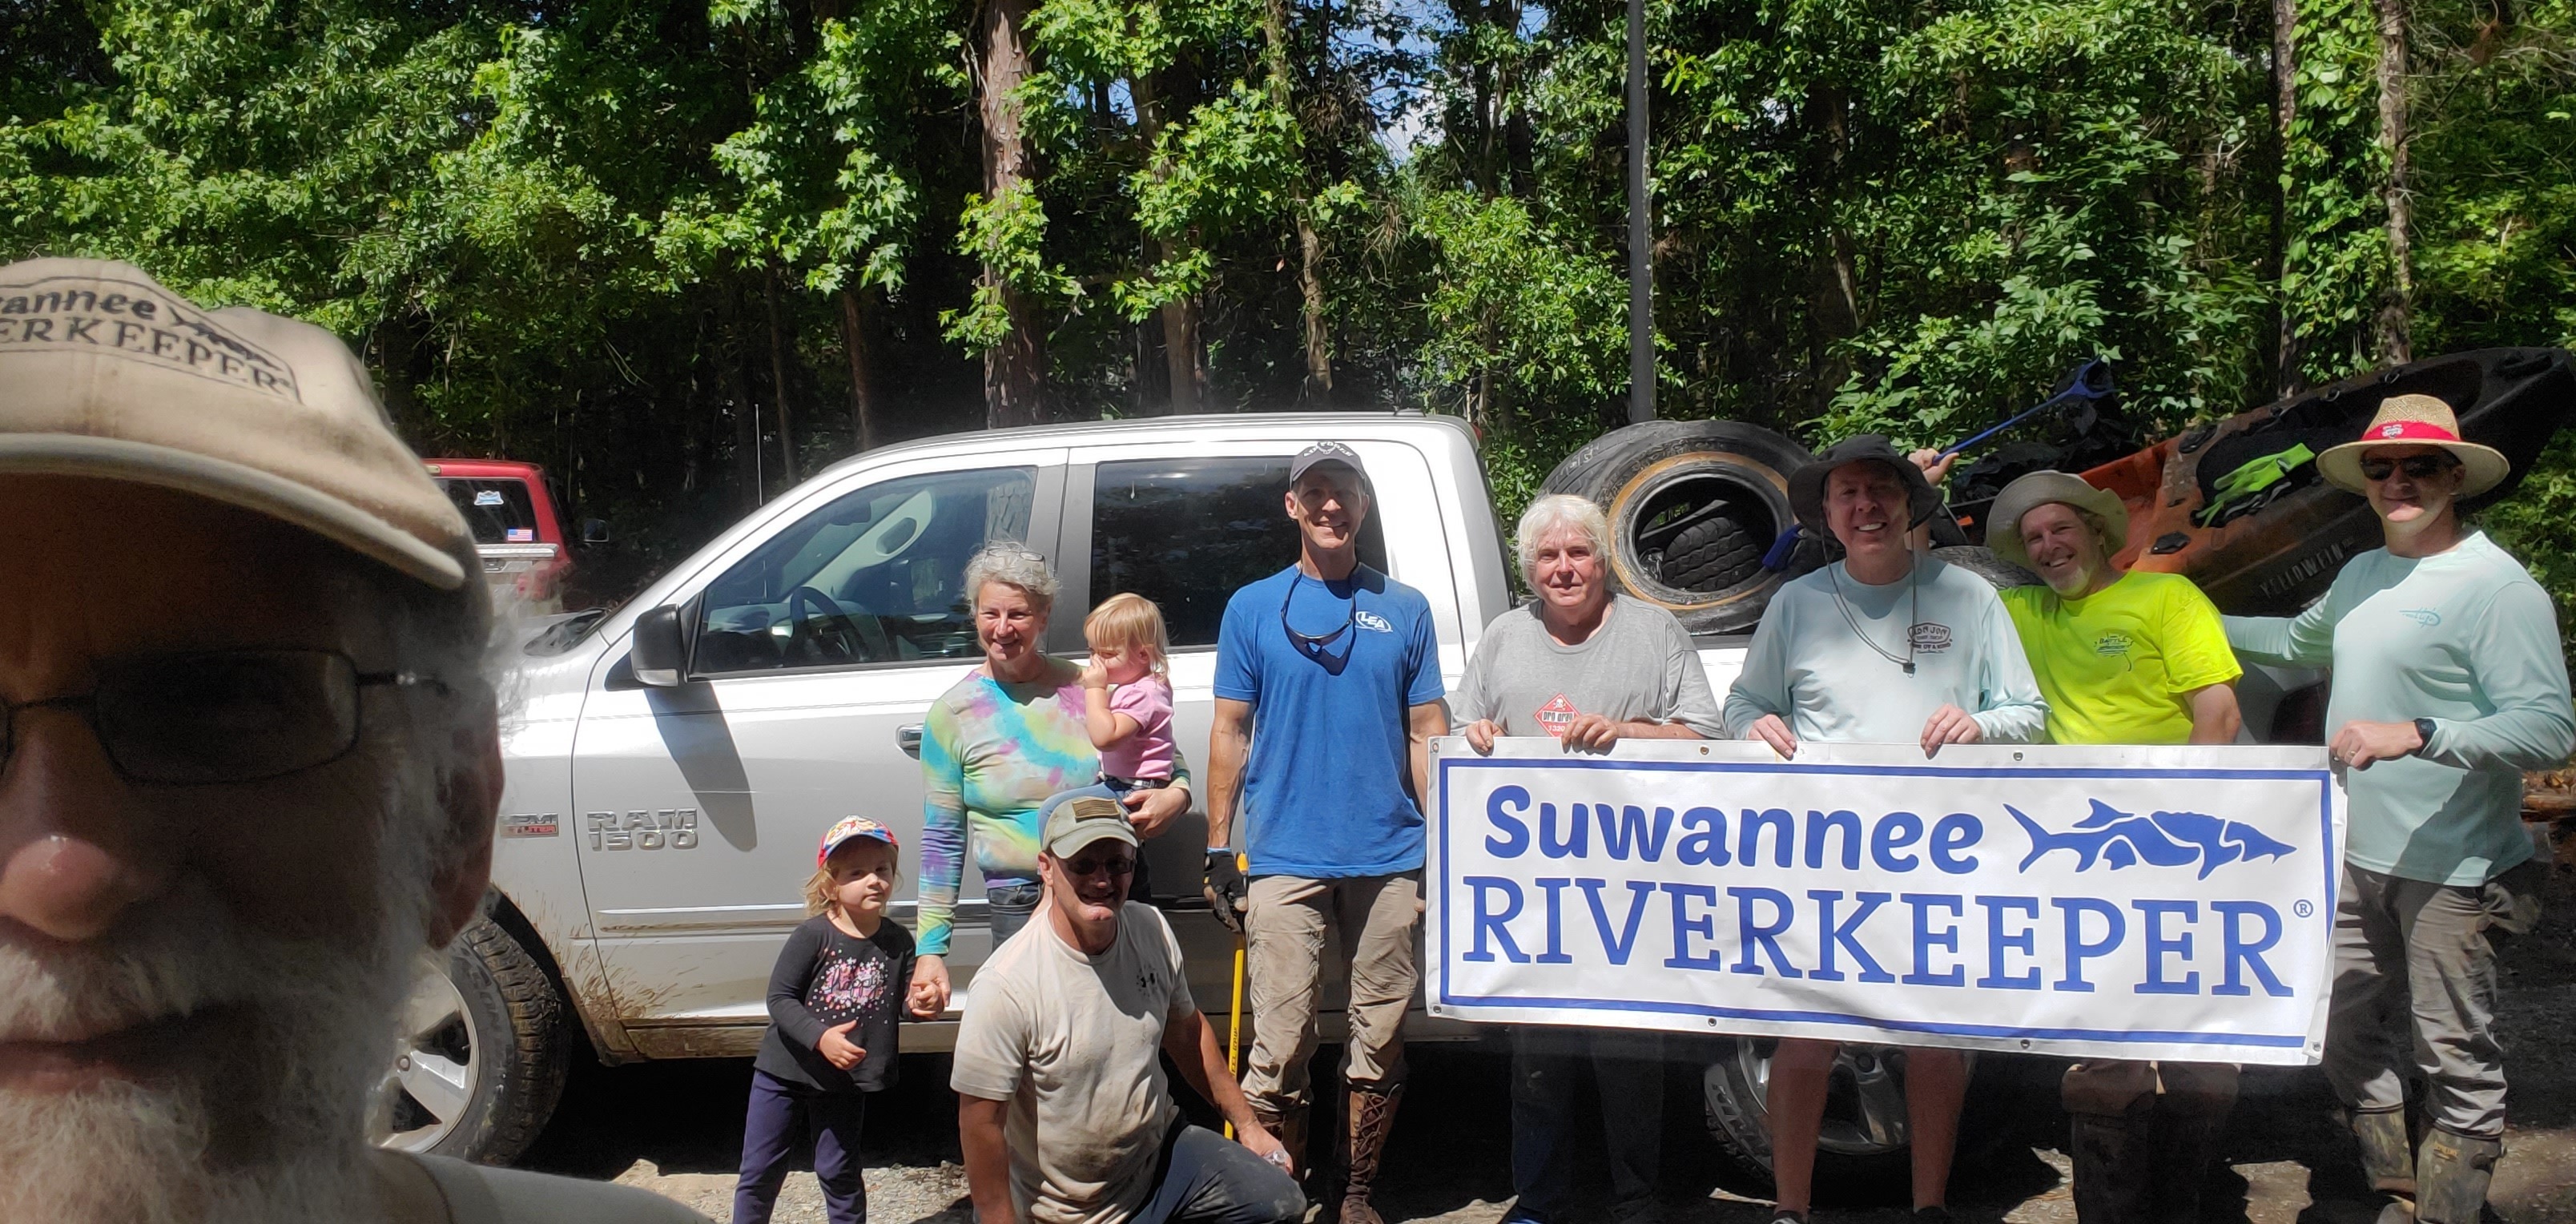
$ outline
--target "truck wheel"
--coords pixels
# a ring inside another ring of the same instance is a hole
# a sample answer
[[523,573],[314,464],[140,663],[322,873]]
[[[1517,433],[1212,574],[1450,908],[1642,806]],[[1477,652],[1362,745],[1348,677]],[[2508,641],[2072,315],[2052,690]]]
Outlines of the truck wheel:
[[1785,494],[1788,474],[1811,458],[1804,448],[1770,429],[1729,421],[1654,421],[1619,429],[1588,444],[1557,466],[1542,484],[1542,492],[1579,494],[1601,506],[1611,522],[1611,568],[1621,590],[1667,609],[1695,634],[1749,631],[1784,576],[1761,569],[1760,560],[1781,531],[1795,523]]
[[371,1138],[383,1146],[495,1165],[513,1160],[533,1142],[560,1099],[571,1046],[563,1001],[541,964],[506,931],[486,915],[471,923],[444,955],[423,953],[411,992],[400,1011],[391,1061],[370,1105]]
[[[1835,1060],[1818,1145],[1815,1184],[1823,1186],[1857,1183],[1873,1187],[1890,1178],[1902,1186],[1910,1174],[1910,1150],[1900,1051],[1845,1045]],[[1719,1046],[1717,1057],[1704,1072],[1704,1098],[1711,1135],[1724,1153],[1747,1172],[1768,1180],[1772,1166],[1772,1142],[1766,1099],[1773,1040],[1737,1037]]]

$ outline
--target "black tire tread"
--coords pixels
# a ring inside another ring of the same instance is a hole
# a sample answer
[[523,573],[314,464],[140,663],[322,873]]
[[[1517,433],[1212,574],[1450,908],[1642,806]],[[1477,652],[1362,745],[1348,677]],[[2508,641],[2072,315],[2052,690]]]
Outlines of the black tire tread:
[[1690,526],[1665,547],[1660,573],[1665,584],[1684,590],[1721,590],[1745,579],[1760,562],[1767,541],[1756,542],[1751,532],[1730,517],[1720,515]]
[[456,951],[474,956],[490,976],[511,1024],[507,1044],[489,1041],[477,1058],[507,1057],[493,1081],[492,1093],[481,1114],[439,1144],[439,1153],[487,1164],[507,1164],[533,1145],[560,1100],[569,1066],[570,1032],[563,1000],[541,963],[491,917],[483,915],[460,934]]

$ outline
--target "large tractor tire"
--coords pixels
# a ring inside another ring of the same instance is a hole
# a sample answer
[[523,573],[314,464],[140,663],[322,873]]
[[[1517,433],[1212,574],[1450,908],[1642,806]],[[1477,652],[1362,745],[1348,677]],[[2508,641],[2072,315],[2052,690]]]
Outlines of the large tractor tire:
[[390,1064],[370,1106],[371,1137],[382,1146],[488,1164],[507,1164],[534,1142],[560,1099],[574,1046],[569,1008],[538,957],[487,914],[474,920],[444,954],[423,954],[411,993],[399,1014]]
[[1621,590],[1670,610],[1691,633],[1750,632],[1784,576],[1764,570],[1760,561],[1778,535],[1796,522],[1787,500],[1788,474],[1811,458],[1807,451],[1789,438],[1762,427],[1727,421],[1654,421],[1619,429],[1590,443],[1558,465],[1542,484],[1541,492],[1582,495],[1601,506],[1611,522],[1611,570]]

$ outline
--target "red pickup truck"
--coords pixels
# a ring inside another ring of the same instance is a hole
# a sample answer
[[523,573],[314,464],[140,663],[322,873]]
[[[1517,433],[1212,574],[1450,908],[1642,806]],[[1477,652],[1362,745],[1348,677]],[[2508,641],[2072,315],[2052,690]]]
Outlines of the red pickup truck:
[[428,459],[425,468],[465,518],[474,534],[486,581],[496,602],[505,599],[524,601],[533,612],[558,611],[572,562],[557,508],[542,468],[525,462],[475,459]]

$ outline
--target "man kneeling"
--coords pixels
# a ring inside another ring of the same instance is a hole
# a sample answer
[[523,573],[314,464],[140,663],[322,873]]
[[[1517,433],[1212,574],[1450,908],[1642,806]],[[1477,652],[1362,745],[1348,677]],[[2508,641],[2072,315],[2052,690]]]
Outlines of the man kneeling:
[[[955,1050],[951,1086],[959,1093],[961,1143],[979,1224],[1166,1224],[1283,1224],[1303,1218],[1306,1202],[1284,1165],[1284,1149],[1255,1119],[1187,987],[1178,943],[1158,910],[1125,900],[1139,838],[1118,803],[1079,798],[1057,806],[1042,833],[1040,872],[1049,902],[1034,921],[995,952],[978,973]],[[1157,1054],[1167,1051],[1197,1091],[1216,1104],[1242,1138],[1240,1146],[1180,1120]]]

